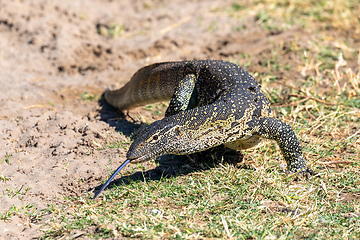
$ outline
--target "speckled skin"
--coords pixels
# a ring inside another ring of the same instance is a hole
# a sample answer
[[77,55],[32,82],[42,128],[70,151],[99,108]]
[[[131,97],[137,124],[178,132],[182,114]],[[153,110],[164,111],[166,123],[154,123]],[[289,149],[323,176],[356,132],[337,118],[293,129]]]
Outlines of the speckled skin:
[[311,170],[307,166],[302,154],[302,149],[291,127],[280,120],[271,117],[271,111],[269,101],[262,93],[259,85],[254,78],[238,65],[224,61],[210,60],[200,60],[198,61],[189,61],[158,63],[140,69],[122,89],[105,92],[105,98],[107,102],[118,109],[123,110],[158,101],[171,100],[169,107],[166,112],[166,117],[149,125],[138,133],[127,154],[127,158],[134,162],[147,161],[166,154],[174,154],[178,155],[189,154],[206,150],[223,144],[228,148],[238,150],[252,147],[259,143],[262,138],[273,139],[278,143],[288,166],[288,170],[292,172],[306,171]]

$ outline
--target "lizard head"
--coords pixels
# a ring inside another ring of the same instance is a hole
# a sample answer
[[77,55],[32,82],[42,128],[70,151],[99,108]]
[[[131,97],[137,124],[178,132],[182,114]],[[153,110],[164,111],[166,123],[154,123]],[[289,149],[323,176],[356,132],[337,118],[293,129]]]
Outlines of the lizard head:
[[169,123],[168,121],[160,120],[153,123],[141,130],[136,136],[127,153],[127,159],[130,159],[132,163],[137,163],[151,160],[163,155],[175,153],[180,142],[183,142],[188,140],[187,136],[184,132],[181,126],[173,123]]
[[190,140],[188,136],[180,125],[177,125],[165,118],[165,119],[155,122],[140,131],[136,136],[133,142],[128,151],[127,156],[127,160],[121,164],[118,168],[96,194],[95,193],[94,199],[108,186],[114,177],[118,174],[120,170],[124,168],[129,162],[136,163],[147,161],[166,154],[176,153],[177,149],[179,149],[179,144],[183,144]]

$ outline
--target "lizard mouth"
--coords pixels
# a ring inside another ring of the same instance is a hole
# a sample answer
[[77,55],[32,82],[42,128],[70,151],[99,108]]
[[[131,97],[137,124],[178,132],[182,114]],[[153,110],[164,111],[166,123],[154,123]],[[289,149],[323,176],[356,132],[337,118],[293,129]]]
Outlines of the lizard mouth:
[[155,159],[163,154],[161,154],[161,151],[160,151],[150,151],[140,156],[136,156],[132,157],[133,156],[126,156],[128,157],[126,158],[131,160],[131,163],[140,163],[149,161]]

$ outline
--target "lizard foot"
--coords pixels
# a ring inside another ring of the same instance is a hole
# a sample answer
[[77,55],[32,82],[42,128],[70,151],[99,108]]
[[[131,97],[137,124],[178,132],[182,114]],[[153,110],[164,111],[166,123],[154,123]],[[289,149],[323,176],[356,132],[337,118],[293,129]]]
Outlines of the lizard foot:
[[291,176],[296,175],[295,180],[299,180],[304,177],[307,179],[308,179],[312,176],[317,176],[318,174],[318,173],[309,167],[306,167],[302,169],[297,171],[293,171],[286,170],[285,173],[286,175]]

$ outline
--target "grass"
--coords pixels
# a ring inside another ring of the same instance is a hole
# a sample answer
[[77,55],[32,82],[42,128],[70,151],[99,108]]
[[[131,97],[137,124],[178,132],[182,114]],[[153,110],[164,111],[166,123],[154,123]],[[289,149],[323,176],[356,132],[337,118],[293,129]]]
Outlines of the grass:
[[99,26],[98,27],[98,33],[103,36],[106,37],[112,38],[116,38],[122,35],[123,35],[124,29],[124,28],[122,25],[116,24],[115,23],[110,26],[103,25]]
[[[298,239],[302,238],[323,239],[356,239],[360,238],[360,93],[360,54],[353,41],[359,41],[360,11],[358,1],[285,1],[263,0],[244,4],[235,2],[223,11],[235,18],[247,15],[250,10],[254,13],[257,24],[267,32],[284,31],[293,27],[304,29],[311,35],[307,40],[293,39],[255,56],[243,52],[238,58],[228,59],[234,62],[245,62],[245,67],[262,85],[265,93],[271,101],[274,115],[292,125],[302,143],[305,158],[320,175],[305,180],[283,174],[284,162],[277,145],[270,141],[263,141],[257,148],[244,151],[246,158],[239,166],[224,164],[178,176],[156,180],[132,181],[107,189],[98,201],[91,200],[92,195],[66,199],[68,203],[62,206],[51,205],[37,212],[29,205],[24,211],[36,222],[51,213],[51,218],[42,227],[43,239],[84,237],[95,238],[132,237],[137,238],[172,238],[176,239],[193,238],[235,238]],[[146,109],[156,115],[160,113],[163,105],[147,105]],[[0,215],[3,221],[20,209],[15,207]],[[129,144],[115,143],[106,147],[126,148]],[[94,96],[83,93],[82,99],[93,100]],[[132,169],[121,173],[128,176],[136,171]],[[6,156],[2,161],[7,161],[10,156]]]
[[[54,217],[53,222],[49,224],[45,237],[64,236],[70,236],[78,229],[85,230],[90,228],[89,237],[99,238],[119,236],[147,238],[159,237],[170,238],[195,238],[199,237],[216,238],[223,238],[228,236],[249,238],[278,237],[284,236],[290,238],[298,236],[304,237],[327,236],[341,238],[349,234],[354,237],[359,236],[359,217],[356,213],[359,209],[359,203],[352,200],[351,189],[356,191],[356,181],[360,179],[351,171],[343,171],[340,175],[331,170],[322,171],[322,177],[300,182],[295,182],[278,171],[266,171],[266,167],[251,171],[243,169],[237,169],[229,165],[222,165],[208,171],[195,173],[190,175],[169,179],[163,178],[159,181],[132,182],[127,185],[116,187],[106,193],[106,200],[95,202],[80,198],[70,200],[75,204],[59,211]],[[325,183],[324,179],[330,180]]]
[[94,94],[87,92],[83,92],[80,97],[81,97],[81,100],[86,101],[93,101],[99,99],[99,96],[97,96]]
[[0,163],[7,162],[5,163],[10,164],[10,159],[11,155],[6,152],[5,155],[5,157],[3,157]]
[[246,4],[241,2],[237,3],[236,0],[229,9],[229,14],[233,16],[246,16],[250,11],[254,11],[257,23],[265,29],[269,31],[280,30],[287,30],[294,26],[313,31],[316,33],[324,31],[328,32],[345,31],[354,39],[359,32],[360,26],[360,19],[356,17],[360,7],[357,0],[338,1],[334,0],[324,0],[320,1],[312,0],[309,1],[297,0],[292,1],[288,0],[257,0]]

